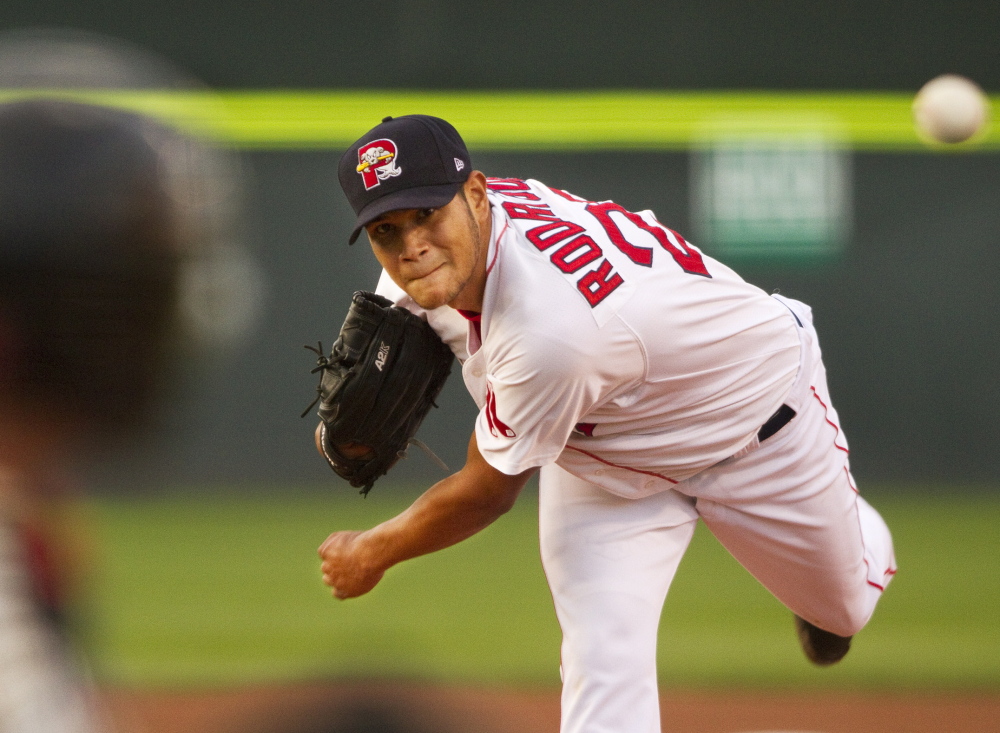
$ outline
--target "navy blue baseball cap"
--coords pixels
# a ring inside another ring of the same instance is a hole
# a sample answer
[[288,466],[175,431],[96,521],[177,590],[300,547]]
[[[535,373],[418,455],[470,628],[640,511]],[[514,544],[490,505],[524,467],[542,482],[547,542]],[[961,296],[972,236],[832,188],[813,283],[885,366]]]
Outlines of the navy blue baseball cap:
[[428,115],[408,115],[399,117],[387,117],[358,140],[344,153],[339,164],[339,182],[357,217],[349,242],[353,244],[366,224],[389,211],[405,209],[437,208],[449,204],[473,170],[466,145],[455,128],[445,120]]

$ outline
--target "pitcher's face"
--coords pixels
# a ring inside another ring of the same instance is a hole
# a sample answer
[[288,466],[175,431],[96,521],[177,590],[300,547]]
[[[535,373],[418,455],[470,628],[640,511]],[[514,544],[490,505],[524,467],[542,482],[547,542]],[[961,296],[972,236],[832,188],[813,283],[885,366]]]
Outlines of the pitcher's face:
[[489,235],[489,206],[483,184],[481,193],[467,183],[464,197],[460,191],[446,206],[432,209],[406,209],[388,212],[365,226],[375,256],[394,282],[406,292],[421,307],[429,310],[444,305],[480,311],[485,277],[485,261]]

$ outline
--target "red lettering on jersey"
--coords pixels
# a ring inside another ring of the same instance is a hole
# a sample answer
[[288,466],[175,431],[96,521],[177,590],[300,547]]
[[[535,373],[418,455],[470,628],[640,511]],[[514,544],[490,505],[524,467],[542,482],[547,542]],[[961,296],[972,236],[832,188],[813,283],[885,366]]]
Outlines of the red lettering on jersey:
[[593,437],[593,432],[596,427],[596,423],[581,423],[583,422],[575,424],[574,430],[588,437]]
[[613,243],[636,264],[648,267],[652,266],[652,248],[634,245],[626,240],[620,229],[611,217],[611,213],[620,213],[637,227],[651,234],[685,272],[710,277],[702,257],[698,251],[690,247],[681,236],[665,227],[657,221],[657,226],[650,225],[639,215],[626,210],[621,206],[612,202],[590,203],[585,209],[597,218]]
[[622,276],[613,270],[610,263],[605,258],[596,270],[587,273],[577,283],[578,290],[582,293],[593,308],[624,282]]
[[525,235],[538,249],[542,251],[568,238],[585,232],[583,227],[575,223],[559,220],[554,222],[535,227],[527,231]]
[[559,221],[558,217],[552,211],[548,205],[544,204],[521,204],[505,202],[501,204],[509,216],[513,219],[525,219],[547,221]]
[[550,187],[549,190],[558,195],[572,202],[577,203],[592,203],[587,200],[565,191],[560,189]]
[[512,198],[516,198],[534,201],[541,201],[540,197],[530,191],[530,188],[526,182],[520,179],[512,178],[488,178],[487,183],[488,189],[507,197]]
[[506,195],[515,192],[530,192],[530,187],[524,180],[515,178],[507,178],[489,177],[487,180],[487,186],[489,190]]
[[601,257],[603,253],[601,249],[589,235],[580,235],[553,253],[550,257],[551,262],[565,273],[574,273],[586,265]]
[[500,437],[501,433],[504,437],[511,438],[515,438],[516,434],[511,428],[501,421],[497,415],[496,399],[491,385],[487,381],[486,417],[491,434],[495,437]]
[[586,210],[594,216],[602,226],[615,246],[627,256],[634,263],[648,267],[652,266],[653,256],[651,247],[643,247],[634,245],[627,241],[617,224],[611,219],[611,212],[620,212],[633,223],[649,231],[651,228],[636,215],[629,212],[619,205],[612,202],[607,202],[587,204]]
[[487,177],[487,185],[490,190],[501,192],[508,191],[525,191],[529,190],[529,186],[524,180],[511,177],[506,178],[496,177]]
[[673,247],[666,245],[661,240],[661,246],[668,250],[685,272],[711,277],[705,265],[701,254],[691,247],[680,234],[657,221],[658,225],[664,230],[668,241]]

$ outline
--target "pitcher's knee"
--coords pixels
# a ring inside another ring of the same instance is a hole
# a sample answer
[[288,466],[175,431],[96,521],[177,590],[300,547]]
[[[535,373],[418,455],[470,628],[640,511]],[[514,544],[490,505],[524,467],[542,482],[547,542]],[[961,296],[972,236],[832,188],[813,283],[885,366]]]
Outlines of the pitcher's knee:
[[807,619],[822,629],[840,636],[852,636],[860,631],[867,623],[871,617],[874,609],[873,604],[868,603],[866,597],[851,599],[842,599],[841,603],[826,604],[820,609],[814,619]]
[[620,627],[609,625],[598,630],[566,637],[562,657],[564,666],[590,670],[617,670],[621,673],[631,673],[638,677],[642,677],[650,666],[655,667],[655,637],[640,640]]
[[573,619],[563,618],[563,644],[562,659],[564,668],[592,670],[615,670],[638,677],[647,674],[650,668],[655,669],[657,617],[653,609],[645,609],[646,603],[616,595],[603,599],[591,598],[586,611],[573,614]]

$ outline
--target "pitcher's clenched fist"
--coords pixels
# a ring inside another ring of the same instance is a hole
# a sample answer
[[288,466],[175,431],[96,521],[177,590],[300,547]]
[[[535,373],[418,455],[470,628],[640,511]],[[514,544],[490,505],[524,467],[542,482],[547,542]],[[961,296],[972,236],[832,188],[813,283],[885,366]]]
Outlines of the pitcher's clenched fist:
[[386,569],[376,562],[365,542],[365,531],[342,531],[331,534],[318,550],[322,561],[323,582],[331,588],[334,596],[341,599],[356,597],[367,593],[380,581]]

